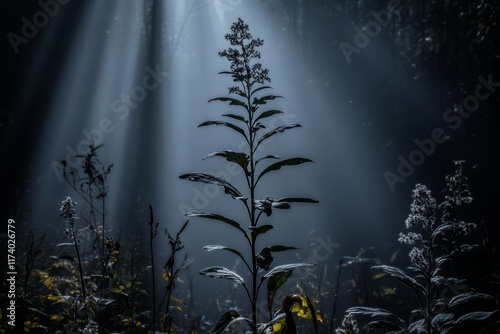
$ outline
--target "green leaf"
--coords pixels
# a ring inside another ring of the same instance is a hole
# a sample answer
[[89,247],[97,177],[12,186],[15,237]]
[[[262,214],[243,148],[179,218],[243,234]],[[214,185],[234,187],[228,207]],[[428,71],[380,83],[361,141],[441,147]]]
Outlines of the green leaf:
[[284,198],[277,199],[274,201],[279,203],[282,202],[290,203],[294,202],[307,203],[319,203],[319,201],[308,198],[293,198],[288,197]]
[[408,328],[407,332],[412,333],[418,333],[419,330],[420,332],[422,328],[425,328],[425,323],[426,319],[422,319],[415,321],[408,326],[407,328]]
[[253,103],[254,104],[260,105],[268,103],[265,101],[273,100],[277,98],[283,98],[283,96],[268,95],[260,98],[254,98]]
[[257,254],[256,255],[257,264],[258,268],[261,268],[267,271],[272,263],[273,259],[273,257],[269,249],[270,248],[264,247],[261,252]]
[[281,245],[276,245],[268,247],[271,252],[280,252],[290,250],[297,249],[296,247]]
[[222,116],[228,117],[234,119],[241,121],[245,123],[248,123],[248,120],[244,117],[239,115],[231,114],[223,114]]
[[324,320],[323,316],[318,312],[315,309],[313,303],[307,295],[306,295],[302,292],[301,296],[303,300],[304,298],[305,300],[307,305],[307,309],[301,308],[306,312],[299,312],[298,315],[299,316],[306,319],[311,320],[313,321],[314,329],[315,329],[315,333],[318,333],[317,326],[317,321],[323,322]]
[[265,233],[274,227],[271,225],[260,225],[262,226],[254,227],[250,227],[252,233],[255,237],[261,234]]
[[266,156],[256,160],[255,165],[256,165],[261,161],[267,159],[282,159],[278,156],[272,155],[268,155]]
[[229,310],[223,314],[215,326],[211,333],[218,334],[222,333],[229,324],[235,319],[239,318],[241,316],[240,315],[237,311],[233,310]]
[[230,194],[234,199],[238,199],[243,201],[247,199],[232,185],[228,182],[223,179],[209,174],[203,173],[187,173],[180,176],[178,178],[196,182],[200,182],[214,184],[223,187],[226,194]]
[[[493,329],[499,329],[498,328],[498,324],[500,323],[500,311],[497,306],[494,311],[474,311],[460,316],[457,320],[453,321],[453,333],[499,333]],[[487,331],[488,328],[493,330]]]
[[74,262],[77,262],[77,260],[73,257],[69,255],[62,255],[64,256],[60,256],[59,259],[66,260]]
[[225,223],[241,231],[244,235],[247,240],[249,240],[248,236],[246,232],[240,225],[240,224],[233,220],[218,214],[205,212],[187,212],[184,216],[191,217],[199,217],[211,219],[220,221]]
[[283,209],[289,209],[290,205],[287,203],[276,203],[272,197],[266,197],[265,199],[261,200],[254,200],[254,204],[255,208],[262,211],[266,213],[267,216],[270,216],[272,213],[272,208]]
[[258,141],[256,147],[258,147],[263,141],[276,134],[284,132],[286,130],[298,127],[302,127],[301,126],[300,124],[291,123],[293,124],[288,124],[280,126],[275,129],[268,132],[261,137]]
[[233,253],[237,255],[243,260],[245,260],[245,259],[242,253],[235,249],[220,245],[207,245],[203,247],[204,251],[208,251],[207,252],[215,250],[226,250]]
[[263,124],[259,122],[260,123],[256,123],[255,125],[255,122],[253,128],[252,126],[252,131],[255,132],[256,132],[260,129],[264,129],[266,128]]
[[264,89],[272,89],[272,87],[270,86],[264,86],[257,88],[251,92],[251,95],[253,95],[257,92]]
[[500,313],[499,309],[494,311],[477,311],[468,313],[462,316],[455,321],[455,325],[459,326],[463,326],[465,324],[469,325],[470,327],[480,325],[485,325],[489,322],[490,323],[494,323],[500,321]]
[[237,126],[231,123],[222,121],[207,121],[197,126],[199,127],[211,125],[216,125],[229,127],[230,128],[241,134],[247,141],[248,143],[248,139],[246,135],[244,130]]
[[216,266],[212,267],[206,268],[200,271],[199,274],[212,278],[217,278],[226,279],[231,281],[235,283],[245,285],[244,281],[242,277],[236,273],[224,267],[221,267]]
[[290,205],[288,203],[280,202],[273,201],[272,203],[272,207],[274,208],[281,209],[289,209],[290,207]]
[[352,307],[348,309],[347,308],[346,313],[360,314],[365,315],[369,315],[373,318],[376,317],[380,317],[392,319],[396,321],[399,325],[400,327],[405,328],[406,326],[405,321],[395,315],[391,312],[387,310],[381,308],[363,307]]
[[271,317],[272,316],[273,304],[274,298],[277,291],[287,280],[291,275],[293,271],[294,270],[289,270],[287,271],[281,272],[271,276],[268,281],[267,284],[267,296],[268,308],[270,316]]
[[402,282],[404,284],[416,291],[420,290],[421,291],[425,291],[424,287],[420,284],[413,278],[411,277],[402,270],[398,268],[390,266],[384,265],[380,265],[382,266],[373,266],[372,269],[381,270],[396,278]]
[[[296,308],[300,308],[301,300],[295,295],[286,295],[282,300],[282,309],[286,314],[284,327],[287,334],[298,334],[295,322],[293,315],[297,313],[298,309]],[[283,332],[282,328],[279,333]]]
[[265,274],[261,280],[265,279],[263,278],[268,278],[275,274],[285,272],[291,270],[293,270],[297,268],[308,267],[316,266],[318,264],[307,262],[303,262],[305,263],[297,263],[282,265],[278,266],[274,268],[266,274]]
[[469,306],[469,308],[479,310],[480,306],[494,306],[495,302],[495,298],[492,296],[487,294],[475,292],[467,292],[454,296],[449,302],[447,307],[451,309],[455,307],[465,305]]
[[217,97],[219,98],[214,98],[209,100],[208,102],[217,101],[228,102],[228,101],[230,102],[229,105],[236,105],[244,107],[246,109],[247,109],[247,105],[244,102],[234,98],[224,97]]
[[261,172],[257,179],[255,183],[257,184],[261,177],[268,173],[269,172],[273,171],[278,170],[285,166],[290,166],[302,164],[308,162],[314,162],[311,160],[306,158],[302,158],[298,157],[299,158],[292,158],[280,161],[273,164],[269,166]]
[[254,124],[258,121],[265,118],[278,114],[282,114],[283,113],[282,111],[273,109],[274,110],[269,110],[264,112],[257,117],[254,122]]
[[246,175],[250,174],[248,173],[249,155],[243,152],[239,152],[230,150],[227,150],[223,151],[213,152],[204,157],[202,160],[216,156],[222,157],[226,159],[228,161],[236,164],[240,166],[244,171]]

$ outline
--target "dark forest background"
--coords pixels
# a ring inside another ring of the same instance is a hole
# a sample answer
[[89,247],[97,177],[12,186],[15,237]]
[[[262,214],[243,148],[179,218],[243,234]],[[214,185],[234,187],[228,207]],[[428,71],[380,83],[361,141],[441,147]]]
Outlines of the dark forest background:
[[[394,221],[388,231],[379,231],[379,240],[369,233],[378,229],[373,222],[364,222],[367,232],[358,240],[343,240],[341,254],[351,253],[359,248],[385,245],[390,240],[396,244],[396,231],[401,230],[409,209],[411,189],[418,181],[427,184],[438,198],[444,191],[444,176],[451,173],[453,159],[467,160],[467,171],[474,200],[466,217],[481,225],[494,244],[498,244],[499,228],[500,181],[499,168],[500,86],[466,119],[454,130],[442,119],[446,110],[458,105],[475,92],[480,76],[500,84],[500,2],[493,0],[457,1],[453,0],[392,1],[344,0],[242,0],[267,11],[270,26],[280,38],[288,43],[309,68],[306,79],[309,86],[327,99],[341,95],[335,102],[349,120],[352,130],[370,134],[376,139],[376,148],[358,152],[368,166],[370,160],[381,161],[381,166],[373,171],[370,181],[380,189],[380,197],[374,198],[371,205],[383,207]],[[69,53],[64,41],[74,36],[73,23],[80,21],[85,1],[73,0],[64,5],[64,15],[57,16],[51,24],[58,24],[57,39],[44,46],[42,38],[33,38],[18,55],[14,53],[7,37],[8,32],[20,30],[20,18],[40,9],[37,1],[4,1],[0,4],[2,47],[2,76],[0,116],[0,177],[2,233],[5,233],[5,223],[11,216],[33,227],[41,223],[29,213],[31,204],[25,199],[39,184],[40,167],[34,159],[42,133],[40,125],[44,121],[52,96],[57,93],[51,80],[62,70],[60,64]],[[406,157],[415,149],[414,138],[428,138],[434,128],[444,128],[447,138],[405,182],[396,184],[397,190],[391,192],[383,175],[384,171],[397,172],[399,154]],[[351,55],[351,62],[347,61],[341,45],[347,42],[355,46],[356,27],[361,29],[374,20],[373,14],[386,9],[391,2],[399,10],[367,45]],[[172,16],[164,18],[155,15],[155,8],[163,6],[162,1],[149,0],[144,2],[151,10],[145,14],[152,25],[145,27],[145,45],[156,46],[159,32],[154,29],[162,19],[168,36],[168,22],[178,19]],[[466,277],[477,285],[488,270],[484,262],[478,261],[463,270]],[[338,229],[340,235],[358,231],[361,227],[340,222]],[[155,184],[153,176],[144,173],[131,180],[137,184]],[[26,101],[25,83],[39,79],[35,92],[29,92],[30,99]],[[292,56],[275,44],[275,48],[286,65]],[[44,62],[37,73],[30,73],[31,63]],[[345,208],[347,214],[358,215],[356,204]],[[371,108],[354,107],[358,100]],[[328,148],[330,143],[321,142],[319,149]],[[143,151],[145,161],[155,159]],[[131,204],[137,198],[135,192],[129,200]],[[166,45],[167,50],[178,46]],[[347,189],[334,189],[341,193]]]

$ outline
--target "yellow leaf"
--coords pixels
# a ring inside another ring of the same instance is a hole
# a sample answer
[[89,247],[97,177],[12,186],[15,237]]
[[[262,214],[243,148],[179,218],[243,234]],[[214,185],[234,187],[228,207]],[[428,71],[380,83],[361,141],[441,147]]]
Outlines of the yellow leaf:
[[122,320],[122,321],[125,326],[135,325],[133,326],[137,328],[141,327],[142,323],[140,321],[136,320],[132,321],[132,318],[126,318]]
[[388,288],[384,287],[382,288],[384,295],[391,295],[396,294],[396,289],[394,288]]
[[[31,321],[25,321],[24,324],[24,331],[27,333],[31,332],[30,331],[31,325]],[[6,332],[1,332],[4,333]]]
[[[313,313],[311,309],[309,307],[306,297],[302,295],[294,295],[290,296],[293,303],[291,306],[290,310],[293,314],[305,319],[309,320],[313,320]],[[315,312],[316,319],[321,322],[323,322],[323,317],[319,312]]]
[[390,261],[391,263],[395,261],[399,252],[399,250],[396,250],[392,255],[390,259]]
[[276,334],[280,333],[283,326],[285,322],[285,317],[283,317],[279,319],[274,323],[273,324],[273,328],[272,334]]
[[64,319],[65,318],[61,315],[59,314],[55,314],[51,316],[50,319],[52,321],[59,321]]
[[166,272],[161,276],[165,279],[164,280],[170,283],[171,281],[171,274],[170,272]]
[[121,287],[114,287],[109,290],[113,293],[121,293],[122,291],[123,290],[119,288]]
[[37,272],[38,276],[42,279],[43,278],[45,278],[49,276],[49,274],[45,271],[40,271],[42,270],[38,271]]
[[136,320],[131,320],[133,319],[129,317],[122,320],[125,326],[128,326],[132,324],[137,328],[141,327],[142,323],[141,322]]
[[45,278],[42,282],[47,288],[52,290],[54,286],[54,278],[49,276]]
[[46,299],[57,302],[61,301],[61,296],[59,295],[49,294],[45,296]]
[[[30,329],[35,329],[40,328],[42,327],[39,322],[24,321],[24,332],[29,333],[30,331]],[[0,331],[0,333],[6,333],[1,331]]]
[[375,275],[371,278],[375,279],[378,279],[383,277],[386,276],[386,273],[380,273]]
[[177,303],[185,305],[186,304],[182,301],[184,300],[179,299],[174,296],[171,297],[172,301],[177,302]]
[[323,313],[317,312],[314,314],[316,315],[316,319],[320,322],[323,323],[324,321],[325,320],[323,315],[321,314]]

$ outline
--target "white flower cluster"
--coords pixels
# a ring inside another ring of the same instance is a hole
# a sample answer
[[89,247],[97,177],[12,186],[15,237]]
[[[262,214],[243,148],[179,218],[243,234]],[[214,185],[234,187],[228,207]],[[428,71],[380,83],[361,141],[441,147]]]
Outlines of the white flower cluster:
[[77,217],[76,208],[77,202],[72,200],[71,197],[67,196],[65,200],[62,201],[62,206],[60,207],[61,217],[70,220],[75,220]]

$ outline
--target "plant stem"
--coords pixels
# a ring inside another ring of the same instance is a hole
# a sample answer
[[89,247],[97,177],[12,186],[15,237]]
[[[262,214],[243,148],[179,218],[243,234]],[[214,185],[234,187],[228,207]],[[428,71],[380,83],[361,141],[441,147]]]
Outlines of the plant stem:
[[152,305],[153,316],[152,323],[153,333],[155,333],[156,317],[156,293],[155,270],[154,256],[153,245],[153,240],[156,234],[155,231],[154,224],[154,220],[153,209],[151,205],[149,205],[150,213],[150,219],[149,223],[150,227],[150,255],[151,259],[152,277],[152,295],[153,293],[152,300],[153,298]]
[[434,243],[433,240],[433,228],[432,223],[429,223],[427,229],[427,237],[429,242],[429,246],[423,246],[426,248],[427,256],[427,274],[426,272],[427,280],[427,311],[423,313],[426,314],[427,329],[427,333],[431,334],[433,313],[432,311],[434,290],[432,284],[432,279],[433,273],[432,275],[434,265],[433,256]]
[[167,320],[168,322],[168,329],[167,333],[170,333],[172,322],[169,310],[170,303],[172,290],[173,288],[174,273],[174,269],[175,259],[172,263],[172,267],[170,269],[170,282],[168,282],[167,291],[167,300],[166,304],[165,317],[164,328],[166,331],[167,327]]
[[[251,87],[248,79],[245,83],[247,94],[247,108],[249,119],[248,118],[249,140],[250,172],[250,203],[251,207],[250,212],[250,222],[252,227],[256,227],[255,208],[255,174],[254,151],[254,141],[253,118],[253,113],[251,99]],[[257,334],[257,297],[258,293],[257,286],[257,276],[258,270],[256,252],[256,235],[251,232],[251,245],[252,267],[252,298],[251,302],[252,306],[252,330],[254,334]],[[249,60],[245,57],[247,61],[247,65]]]
[[84,283],[84,278],[83,271],[79,249],[74,227],[74,223],[73,219],[71,219],[70,224],[71,228],[71,232],[73,239],[77,256],[78,261],[79,273],[81,285],[81,292],[83,299],[83,303],[87,302],[86,301],[86,295]]
[[341,257],[339,264],[339,268],[338,273],[335,293],[334,298],[333,309],[331,317],[330,328],[330,333],[333,334],[333,327],[334,319],[336,311],[337,302],[338,298],[338,294],[340,282],[340,278],[342,265],[343,260]]

